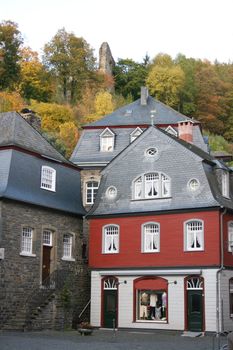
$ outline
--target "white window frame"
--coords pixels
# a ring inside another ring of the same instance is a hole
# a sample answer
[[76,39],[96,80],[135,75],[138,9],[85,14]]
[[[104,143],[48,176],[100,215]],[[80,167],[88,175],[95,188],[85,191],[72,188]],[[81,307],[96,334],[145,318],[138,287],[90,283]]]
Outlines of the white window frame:
[[171,126],[169,125],[165,130],[166,132],[172,135],[177,137],[178,136],[178,132]]
[[[71,233],[65,233],[63,236],[63,253],[62,260],[72,261],[76,261],[75,260],[73,257],[73,251],[74,239],[74,235]],[[65,240],[66,238],[66,242]]]
[[44,229],[42,234],[43,244],[44,246],[48,246],[52,247],[52,238],[53,238],[52,234],[53,234],[52,230],[48,229]]
[[55,192],[56,190],[56,171],[54,168],[47,166],[42,166],[41,171],[41,189],[42,189]]
[[233,253],[231,248],[233,245],[233,221],[229,221],[228,224],[228,252]]
[[171,179],[166,174],[159,172],[151,172],[140,176],[136,178],[133,182],[133,199],[137,200],[138,199],[148,199],[165,198],[169,198],[171,195]]
[[227,198],[229,198],[229,172],[224,170],[222,172],[221,182],[222,180],[222,195]]
[[[96,196],[99,186],[99,182],[95,180],[90,180],[85,183],[85,185],[86,189],[85,194],[86,199],[85,200],[86,205],[93,205],[95,200]],[[98,184],[95,186],[88,187],[89,184],[93,184],[96,183]],[[90,201],[89,199],[88,192],[90,195]]]
[[106,128],[100,135],[100,151],[103,152],[112,152],[114,149],[115,134],[108,128]]
[[23,228],[22,226],[21,241],[21,250],[20,255],[27,256],[36,256],[36,255],[32,253],[33,249],[33,235],[34,231],[33,228],[32,228],[28,226],[24,226]]
[[109,224],[104,226],[103,225],[102,238],[102,253],[105,254],[114,254],[119,253],[119,240],[120,230],[119,225],[113,224]]
[[130,143],[132,142],[141,135],[143,131],[142,130],[140,127],[137,127],[137,128],[133,130],[130,134]]
[[142,252],[145,253],[155,253],[160,252],[160,224],[156,222],[147,222],[142,225]]
[[[184,222],[184,250],[187,251],[203,251],[204,249],[204,221],[200,219],[191,219],[189,220]],[[197,246],[197,244],[200,244],[200,247]],[[197,226],[200,225],[201,229]],[[196,228],[195,230],[195,226],[196,224]],[[191,241],[192,238],[192,243]],[[191,246],[194,245],[193,247]]]

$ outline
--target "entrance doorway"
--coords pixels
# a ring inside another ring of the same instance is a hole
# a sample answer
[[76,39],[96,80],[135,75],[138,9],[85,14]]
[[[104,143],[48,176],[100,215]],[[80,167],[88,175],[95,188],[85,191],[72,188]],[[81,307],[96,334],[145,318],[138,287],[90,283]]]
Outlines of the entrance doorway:
[[44,230],[43,233],[43,240],[42,259],[42,284],[44,285],[48,283],[49,283],[49,277],[51,273],[51,262],[52,242],[52,231],[48,230]]
[[203,331],[203,279],[199,277],[192,277],[187,280],[187,327],[189,331],[194,331],[198,332]]
[[103,327],[108,328],[116,328],[118,323],[117,316],[117,306],[118,296],[117,279],[116,279],[112,277],[111,278],[105,279],[103,282],[103,312]]

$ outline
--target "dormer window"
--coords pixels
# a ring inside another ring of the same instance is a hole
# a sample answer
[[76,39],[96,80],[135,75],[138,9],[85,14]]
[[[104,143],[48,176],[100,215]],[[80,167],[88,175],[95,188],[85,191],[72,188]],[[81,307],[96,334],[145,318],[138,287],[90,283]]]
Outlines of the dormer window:
[[133,142],[137,137],[141,135],[143,131],[142,132],[141,128],[138,127],[135,129],[134,130],[130,135],[130,142]]
[[227,171],[223,170],[222,173],[222,195],[227,198],[229,198],[229,173]]
[[56,170],[50,167],[46,166],[42,166],[41,173],[41,188],[47,190],[56,192]]
[[100,135],[100,151],[105,152],[112,152],[114,149],[114,138],[115,136],[113,132],[108,128],[106,128]]
[[171,134],[172,135],[176,136],[177,138],[178,134],[177,131],[172,127],[170,125],[164,130],[167,132]]
[[144,174],[145,175],[139,177],[134,181],[134,185],[133,187],[134,191],[133,198],[136,199],[146,199],[161,198],[165,198],[170,197],[171,193],[171,187],[170,178],[166,175],[162,173],[158,172],[152,172],[154,173],[150,173]]

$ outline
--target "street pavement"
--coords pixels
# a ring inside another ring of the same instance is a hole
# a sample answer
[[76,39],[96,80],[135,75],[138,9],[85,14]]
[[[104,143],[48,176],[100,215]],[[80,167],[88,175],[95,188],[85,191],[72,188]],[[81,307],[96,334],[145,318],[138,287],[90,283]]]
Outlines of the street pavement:
[[[83,336],[76,331],[50,331],[26,332],[0,331],[0,350],[105,350],[191,350],[219,350],[219,344],[216,338],[212,335],[208,335],[197,337],[187,337],[181,336],[181,333],[175,332],[170,332],[130,330],[120,330],[115,332],[111,330],[99,330],[95,329],[91,335]],[[226,344],[226,337],[220,337],[220,344]]]

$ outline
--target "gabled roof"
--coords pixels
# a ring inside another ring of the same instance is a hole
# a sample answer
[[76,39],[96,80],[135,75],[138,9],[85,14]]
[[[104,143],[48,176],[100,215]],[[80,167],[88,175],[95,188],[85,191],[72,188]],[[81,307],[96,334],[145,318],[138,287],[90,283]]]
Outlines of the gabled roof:
[[[197,147],[182,140],[178,139],[174,136],[157,127],[148,127],[138,138],[115,157],[102,171],[102,177],[96,200],[87,216],[118,215],[127,215],[178,210],[203,209],[220,207],[224,204],[228,209],[233,209],[233,204],[232,199],[224,199],[218,184],[215,172],[216,168],[224,169],[224,165],[215,160],[212,156]],[[137,200],[133,199],[132,194],[132,186],[133,180],[149,172],[160,172],[165,174],[171,181],[172,194],[170,198],[143,199]],[[188,182],[194,178],[200,182],[200,188],[195,192],[189,191]],[[106,194],[109,186],[114,186],[117,190],[117,196],[114,200],[110,200]],[[152,147],[158,148],[158,153],[155,158],[146,156],[146,150]]]
[[54,159],[58,161],[69,163],[48,141],[19,114],[16,112],[7,112],[5,113],[0,113],[0,146],[16,146],[29,151],[38,153],[38,154]]
[[112,113],[97,121],[87,125],[85,128],[91,127],[116,126],[120,126],[133,125],[137,126],[144,125],[151,125],[151,112],[156,111],[154,115],[154,124],[159,125],[165,125],[176,124],[181,121],[192,121],[198,124],[198,122],[191,119],[176,111],[170,107],[155,99],[148,95],[146,106],[141,104],[141,99],[139,99],[130,104],[129,104],[118,109]]

